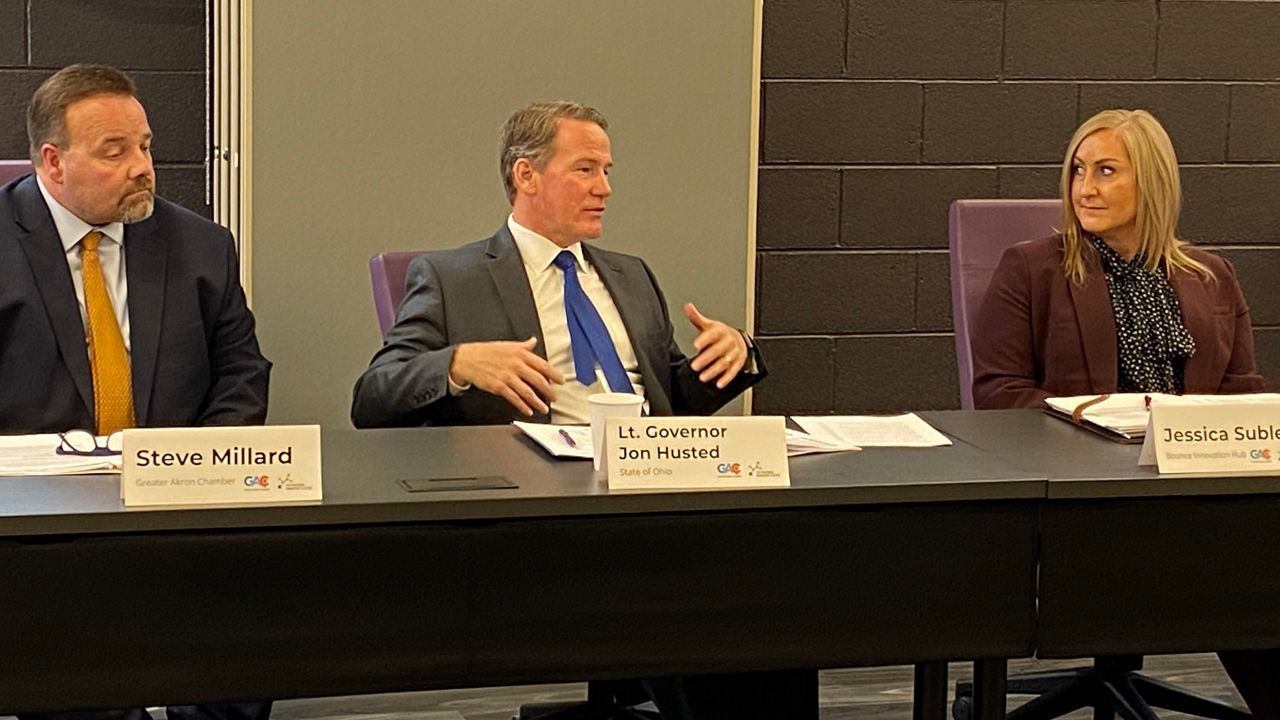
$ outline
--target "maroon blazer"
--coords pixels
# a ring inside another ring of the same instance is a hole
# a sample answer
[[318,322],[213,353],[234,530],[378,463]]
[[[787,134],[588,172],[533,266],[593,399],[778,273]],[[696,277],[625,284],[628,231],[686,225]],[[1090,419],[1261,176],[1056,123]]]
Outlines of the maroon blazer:
[[[1062,269],[1062,238],[1056,237],[1021,243],[1007,250],[992,278],[977,319],[972,346],[974,371],[973,392],[976,409],[1041,407],[1044,397],[1115,393],[1118,379],[1117,336],[1113,308],[1098,254],[1089,248],[1084,252],[1085,280],[1081,286],[1070,281]],[[1210,268],[1215,279],[1211,281],[1193,272],[1176,272],[1169,280],[1179,299],[1184,325],[1195,341],[1195,351],[1184,365],[1184,392],[1204,394],[1262,392],[1264,383],[1256,367],[1250,313],[1231,264],[1219,256],[1185,245],[1186,254]]]

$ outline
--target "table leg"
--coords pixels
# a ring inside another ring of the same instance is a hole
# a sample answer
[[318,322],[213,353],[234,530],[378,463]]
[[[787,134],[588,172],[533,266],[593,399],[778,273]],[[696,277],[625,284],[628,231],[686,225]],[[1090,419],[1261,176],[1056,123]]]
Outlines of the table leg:
[[947,704],[948,694],[948,667],[946,662],[916,663],[914,670],[914,682],[912,720],[947,720],[948,712]]
[[1004,720],[1006,713],[1007,663],[1006,659],[989,659],[975,661],[974,666],[973,693],[973,720]]

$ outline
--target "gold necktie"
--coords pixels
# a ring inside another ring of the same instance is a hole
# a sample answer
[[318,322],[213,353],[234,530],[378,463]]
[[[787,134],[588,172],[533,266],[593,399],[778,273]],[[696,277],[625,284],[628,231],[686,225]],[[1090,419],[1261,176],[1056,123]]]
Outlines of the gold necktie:
[[130,366],[121,331],[106,286],[99,259],[98,246],[104,235],[95,229],[82,238],[82,273],[85,305],[89,324],[89,340],[88,347],[92,373],[95,406],[96,432],[100,435],[106,435],[121,429],[133,427],[134,419]]

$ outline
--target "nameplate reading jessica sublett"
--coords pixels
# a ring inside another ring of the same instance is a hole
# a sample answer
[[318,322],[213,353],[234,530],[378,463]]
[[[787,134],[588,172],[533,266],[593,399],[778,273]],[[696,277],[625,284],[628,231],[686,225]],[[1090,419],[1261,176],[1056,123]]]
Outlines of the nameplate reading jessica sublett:
[[1280,474],[1280,396],[1269,395],[1215,396],[1210,403],[1191,395],[1181,398],[1153,398],[1150,413],[1150,423],[1139,464],[1157,464],[1161,473],[1221,473]]
[[715,489],[785,487],[790,484],[783,417],[743,417],[665,418],[644,417],[640,418],[608,418],[605,433],[609,490]]
[[123,433],[121,491],[125,506],[166,505],[223,505],[318,501],[322,498],[320,429],[318,425],[131,429]]

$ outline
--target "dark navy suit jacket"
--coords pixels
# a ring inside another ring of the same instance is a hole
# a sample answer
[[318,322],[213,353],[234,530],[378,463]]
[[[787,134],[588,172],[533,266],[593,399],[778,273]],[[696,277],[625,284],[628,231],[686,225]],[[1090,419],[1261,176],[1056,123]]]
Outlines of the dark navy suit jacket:
[[[131,367],[137,426],[196,426],[261,424],[265,422],[270,364],[261,353],[239,278],[234,243],[228,230],[158,197],[153,215],[145,221],[125,226],[124,242],[130,323]],[[54,432],[77,428],[93,429],[94,398],[84,328],[63,246],[33,174],[0,188],[0,433]]]

